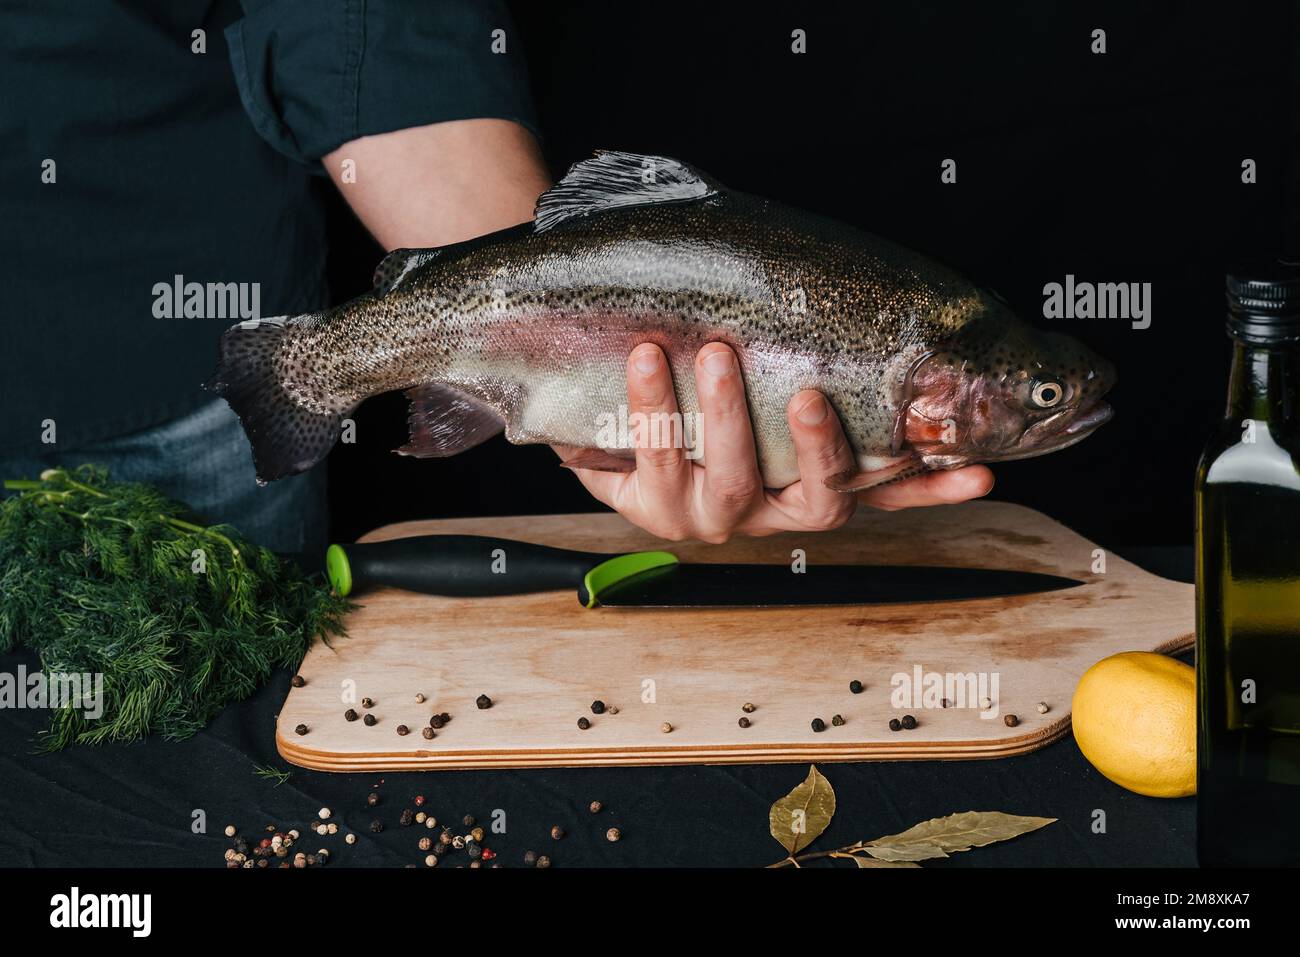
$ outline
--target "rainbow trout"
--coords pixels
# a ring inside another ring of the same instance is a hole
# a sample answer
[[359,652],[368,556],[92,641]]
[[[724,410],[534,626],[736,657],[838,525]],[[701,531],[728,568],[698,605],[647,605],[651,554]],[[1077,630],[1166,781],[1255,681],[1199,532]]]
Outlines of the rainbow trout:
[[[656,342],[669,358],[682,421],[699,421],[692,360],[704,344],[720,340],[736,350],[746,386],[760,468],[767,487],[782,488],[800,477],[786,418],[786,403],[799,389],[819,389],[835,407],[855,454],[856,468],[827,481],[845,493],[935,469],[1034,456],[1075,444],[1108,419],[1112,410],[1101,398],[1114,382],[1113,366],[1067,336],[1036,331],[1018,320],[1002,302],[941,265],[854,228],[729,189],[684,163],[663,157],[607,151],[577,164],[539,200],[533,222],[439,249],[398,249],[382,260],[371,292],[323,313],[247,321],[224,332],[211,389],[226,398],[244,424],[261,482],[301,472],[322,459],[338,439],[343,419],[366,397],[406,389],[411,404],[409,441],[399,453],[448,457],[502,432],[513,443],[550,443],[582,449],[564,465],[622,471],[634,469],[633,430],[610,428],[612,418],[626,414],[625,361],[636,344]],[[707,433],[684,427],[673,431],[706,468]]]

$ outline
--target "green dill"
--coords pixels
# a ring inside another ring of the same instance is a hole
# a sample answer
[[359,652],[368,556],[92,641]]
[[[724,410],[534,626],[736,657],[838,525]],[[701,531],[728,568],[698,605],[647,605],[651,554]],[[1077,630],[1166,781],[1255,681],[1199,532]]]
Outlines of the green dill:
[[46,673],[103,675],[103,713],[97,720],[73,704],[55,708],[50,728],[41,736],[43,750],[56,750],[72,744],[132,741],[152,733],[179,740],[196,733],[230,703],[247,698],[277,667],[296,668],[314,638],[345,634],[342,619],[352,604],[329,591],[318,576],[306,577],[295,565],[244,539],[232,527],[198,525],[185,507],[148,485],[111,481],[105,470],[83,465],[74,471],[49,469],[37,480],[5,481],[12,494],[0,504],[0,653],[22,645],[36,652]]
[[292,772],[288,770],[282,770],[271,767],[263,766],[254,766],[254,772],[257,777],[274,782],[273,787],[277,787],[286,782],[291,778]]

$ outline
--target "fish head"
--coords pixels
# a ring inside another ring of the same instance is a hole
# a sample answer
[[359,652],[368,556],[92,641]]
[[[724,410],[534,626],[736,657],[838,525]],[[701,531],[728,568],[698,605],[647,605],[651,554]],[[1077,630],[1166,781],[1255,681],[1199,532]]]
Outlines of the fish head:
[[1069,335],[1039,331],[1000,311],[973,321],[941,349],[926,352],[912,362],[895,433],[896,451],[905,445],[919,454],[930,468],[951,468],[975,462],[1006,461],[1049,453],[1079,442],[1112,417],[1112,409],[1102,398],[1116,382],[1115,366]]

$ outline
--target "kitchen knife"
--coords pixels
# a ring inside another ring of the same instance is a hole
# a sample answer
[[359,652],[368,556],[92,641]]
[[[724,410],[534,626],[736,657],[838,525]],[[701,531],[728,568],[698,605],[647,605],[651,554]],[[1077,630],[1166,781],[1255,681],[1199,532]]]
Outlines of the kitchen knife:
[[432,535],[353,545],[330,545],[326,557],[327,575],[336,592],[345,596],[360,588],[381,585],[446,596],[492,596],[577,588],[579,600],[585,606],[703,607],[859,604],[948,601],[1021,595],[1070,588],[1083,583],[1071,578],[1018,570],[906,565],[808,565],[799,573],[787,564],[681,563],[670,551],[652,551],[617,554],[575,551],[492,537],[449,535]]

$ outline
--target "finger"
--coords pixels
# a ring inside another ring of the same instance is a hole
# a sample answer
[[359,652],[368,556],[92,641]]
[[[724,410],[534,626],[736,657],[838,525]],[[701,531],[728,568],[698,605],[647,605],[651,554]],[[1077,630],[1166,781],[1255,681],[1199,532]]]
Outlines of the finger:
[[627,361],[627,386],[630,427],[636,440],[636,480],[640,498],[648,509],[668,515],[685,513],[689,502],[690,466],[683,447],[684,439],[679,417],[673,417],[678,410],[670,368],[663,351],[656,345],[647,342],[633,350]]
[[[618,508],[615,504],[623,486],[629,480],[629,474],[574,468],[572,472],[594,498],[612,508]],[[562,463],[581,451],[580,447],[560,445],[552,445],[552,449],[559,455]]]
[[951,471],[938,471],[926,473],[901,482],[867,490],[859,494],[859,502],[885,510],[892,510],[910,507],[957,503],[987,495],[994,485],[993,473],[984,465],[974,465]]
[[805,528],[823,530],[839,527],[853,512],[857,503],[854,496],[835,491],[826,486],[825,479],[854,469],[854,457],[837,416],[823,395],[815,390],[805,390],[796,394],[787,405],[787,417],[798,461],[800,480],[797,492],[800,504],[796,517]]
[[736,357],[730,348],[721,343],[710,343],[700,350],[696,358],[695,373],[702,418],[702,437],[705,461],[701,523],[729,532],[762,491],[743,380]]

